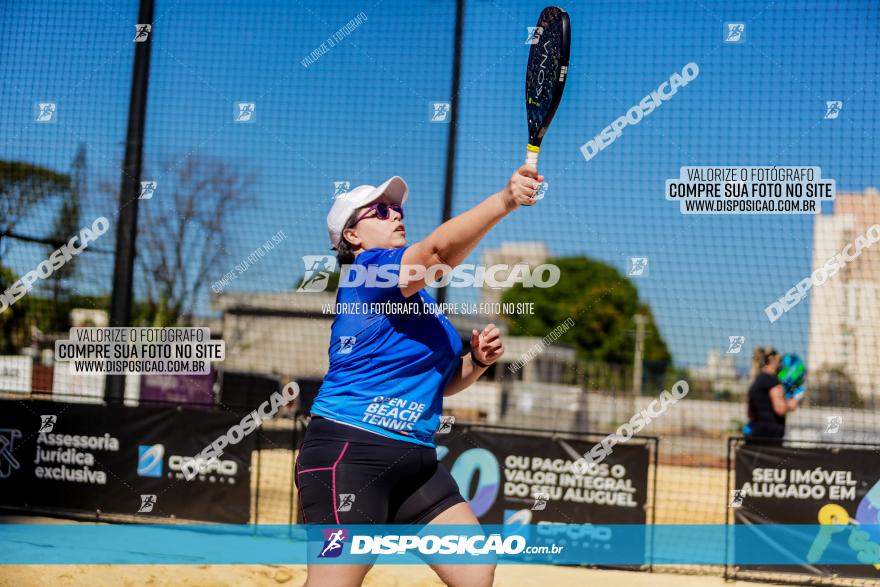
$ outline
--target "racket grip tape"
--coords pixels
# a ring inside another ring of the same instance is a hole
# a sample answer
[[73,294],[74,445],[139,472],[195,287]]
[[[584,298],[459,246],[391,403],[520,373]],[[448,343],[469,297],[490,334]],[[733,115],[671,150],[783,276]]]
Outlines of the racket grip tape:
[[525,164],[533,167],[537,170],[537,165],[540,149],[541,148],[528,144],[527,148]]

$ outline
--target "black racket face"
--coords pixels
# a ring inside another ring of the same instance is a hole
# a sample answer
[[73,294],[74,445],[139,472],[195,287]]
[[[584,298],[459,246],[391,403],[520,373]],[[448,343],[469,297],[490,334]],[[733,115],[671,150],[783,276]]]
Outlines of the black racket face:
[[538,41],[531,45],[526,74],[526,104],[530,144],[538,147],[555,113],[563,93],[569,61],[570,41],[570,24],[568,14],[560,8],[551,6],[544,9],[540,15],[535,33]]

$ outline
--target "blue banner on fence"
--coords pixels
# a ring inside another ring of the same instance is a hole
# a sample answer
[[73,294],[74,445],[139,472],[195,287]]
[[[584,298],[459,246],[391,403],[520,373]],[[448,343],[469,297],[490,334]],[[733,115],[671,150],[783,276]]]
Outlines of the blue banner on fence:
[[413,564],[427,562],[469,563],[598,565],[731,564],[761,564],[802,565],[808,563],[866,566],[874,571],[880,563],[877,547],[860,533],[871,533],[878,528],[847,528],[846,533],[831,525],[583,525],[547,524],[512,527],[501,525],[353,526],[216,525],[0,524],[0,564],[269,564],[346,563]]

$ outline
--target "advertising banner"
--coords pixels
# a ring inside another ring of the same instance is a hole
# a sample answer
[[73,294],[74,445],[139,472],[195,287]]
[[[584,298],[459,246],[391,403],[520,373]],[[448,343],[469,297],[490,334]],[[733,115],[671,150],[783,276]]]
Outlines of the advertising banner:
[[207,464],[201,473],[188,482],[182,474],[183,466],[206,446],[241,420],[229,412],[180,409],[173,407],[143,405],[135,407],[39,401],[0,401],[0,505],[28,510],[80,510],[105,513],[162,516],[230,523],[247,523],[250,516],[250,465],[255,435],[246,436],[236,444],[227,446],[219,459]]
[[[639,542],[647,546],[647,521],[648,486],[651,452],[649,445],[638,442],[617,445],[605,459],[584,475],[577,475],[572,469],[572,464],[595,445],[595,441],[535,434],[510,433],[481,428],[453,427],[451,434],[437,434],[438,453],[482,524],[502,524],[511,532],[527,527],[544,540],[579,548],[587,544],[609,553],[623,534],[616,535],[609,526],[625,524],[639,525]],[[632,548],[633,534],[629,533],[626,538]]]
[[[741,570],[801,573],[829,577],[834,575],[841,576],[880,579],[880,451],[876,448],[833,448],[823,447],[793,448],[781,446],[743,444],[735,448],[735,486],[731,500],[736,524],[761,525],[813,525],[814,536],[807,552],[790,553],[806,563],[801,565],[740,565]],[[840,560],[844,554],[850,554],[865,565],[834,565],[823,561]],[[736,544],[735,548],[747,548],[746,544]],[[776,548],[784,549],[784,545],[774,542]]]

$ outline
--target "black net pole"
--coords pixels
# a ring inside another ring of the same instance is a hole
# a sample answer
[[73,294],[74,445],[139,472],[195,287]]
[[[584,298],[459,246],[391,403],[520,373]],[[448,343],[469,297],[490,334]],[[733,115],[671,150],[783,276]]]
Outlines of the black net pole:
[[[135,43],[128,125],[120,193],[120,207],[117,221],[116,250],[110,310],[110,327],[122,327],[130,325],[138,206],[143,149],[152,30],[147,31],[144,26],[153,22],[154,0],[140,0],[138,17],[138,27],[132,36],[145,34],[146,38]],[[108,403],[121,403],[124,396],[125,375],[106,375],[105,398]]]

